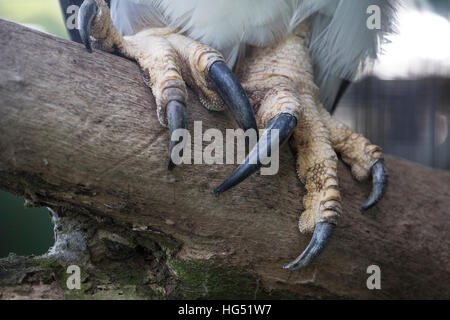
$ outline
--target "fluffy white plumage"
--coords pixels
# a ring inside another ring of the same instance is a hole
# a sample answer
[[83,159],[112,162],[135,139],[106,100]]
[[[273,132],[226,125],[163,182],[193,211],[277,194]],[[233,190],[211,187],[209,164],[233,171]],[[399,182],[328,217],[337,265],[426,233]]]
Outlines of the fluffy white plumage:
[[[234,65],[239,58],[243,56],[247,45],[263,46],[278,40],[291,32],[306,18],[311,18],[311,37],[310,50],[315,68],[315,81],[320,88],[322,102],[329,107],[333,102],[343,78],[352,80],[358,69],[364,67],[368,59],[375,59],[384,35],[392,31],[394,12],[392,0],[221,0],[112,0],[111,12],[114,23],[122,34],[129,35],[145,28],[167,26],[178,29],[182,33],[198,41],[210,45],[220,51],[226,58],[230,66]],[[367,8],[371,5],[378,5],[381,13],[381,29],[370,30],[367,26]]]

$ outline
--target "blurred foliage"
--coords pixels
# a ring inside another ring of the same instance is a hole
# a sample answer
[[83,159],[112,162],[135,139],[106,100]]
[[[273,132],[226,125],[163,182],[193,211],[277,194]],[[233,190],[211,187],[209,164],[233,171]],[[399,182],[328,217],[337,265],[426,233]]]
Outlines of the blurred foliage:
[[58,0],[0,0],[0,18],[20,23],[61,37],[68,38],[61,12]]
[[[24,199],[2,191],[0,191],[0,257],[4,257],[13,252],[21,255],[40,254],[45,253],[53,243],[53,227],[48,213],[46,208],[42,208],[24,209]],[[68,38],[65,28],[58,0],[0,0],[0,18],[20,23],[61,37]]]

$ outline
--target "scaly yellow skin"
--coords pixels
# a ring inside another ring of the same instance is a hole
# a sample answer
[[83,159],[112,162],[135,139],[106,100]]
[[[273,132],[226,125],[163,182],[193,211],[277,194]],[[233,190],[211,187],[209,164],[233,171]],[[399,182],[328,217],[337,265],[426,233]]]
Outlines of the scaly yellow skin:
[[340,153],[344,161],[351,166],[353,175],[360,181],[367,178],[374,163],[383,157],[378,146],[373,145],[365,138],[351,131],[347,126],[332,118],[319,102],[319,90],[314,82],[312,62],[308,51],[309,37],[308,22],[303,22],[295,32],[276,44],[266,47],[253,47],[237,70],[238,77],[249,96],[250,101],[255,111],[258,126],[263,127],[276,116],[282,113],[294,114],[298,121],[291,143],[297,152],[297,171],[308,192],[303,200],[305,210],[301,216],[299,224],[300,231],[313,231],[317,222],[327,222],[336,224],[338,216],[342,213],[342,203],[338,186],[337,169],[337,156],[335,151]]
[[359,181],[367,179],[371,172],[372,166],[379,160],[383,158],[380,147],[372,144],[368,139],[354,132],[344,124],[332,118],[330,114],[325,110],[321,104],[318,104],[319,113],[322,119],[330,133],[332,145],[336,152],[340,153],[343,161],[351,166],[353,176]]
[[[238,65],[236,73],[249,98],[254,109],[259,128],[265,127],[270,120],[282,113],[289,113],[297,118],[297,125],[293,133],[292,146],[297,150],[297,171],[301,180],[305,185],[307,192],[303,200],[305,210],[301,216],[299,224],[300,231],[313,231],[317,222],[327,222],[335,224],[342,211],[342,205],[337,176],[337,151],[341,154],[343,160],[351,166],[353,175],[360,181],[367,178],[374,163],[383,158],[379,146],[373,145],[364,137],[351,131],[348,127],[332,118],[319,102],[319,88],[315,85],[312,63],[308,50],[310,34],[307,20],[297,28],[294,33],[277,43],[266,47],[252,47],[244,60]],[[98,41],[104,50],[112,51],[117,50],[122,54],[137,61],[143,70],[149,74],[151,87],[158,106],[158,117],[162,125],[168,126],[165,109],[168,102],[174,100],[185,102],[187,97],[186,82],[198,93],[203,105],[209,109],[219,110],[223,109],[223,102],[208,84],[207,75],[210,66],[216,61],[223,61],[222,55],[214,49],[178,34],[173,30],[166,28],[147,29],[132,36],[121,37],[112,23],[109,10],[103,0],[95,0],[100,9],[92,25],[91,35]]]
[[221,99],[208,83],[207,74],[212,64],[217,61],[224,61],[223,57],[218,51],[184,36],[177,34],[175,30],[167,28],[153,28],[144,30],[132,36],[122,37],[113,25],[109,9],[104,0],[96,0],[99,10],[91,26],[91,34],[97,41],[103,50],[110,51],[118,50],[121,54],[137,61],[141,67],[149,76],[151,88],[157,104],[158,119],[163,126],[168,126],[166,111],[167,103],[173,100],[185,103],[187,99],[186,83],[196,91],[204,107],[210,110],[222,110],[224,106]]

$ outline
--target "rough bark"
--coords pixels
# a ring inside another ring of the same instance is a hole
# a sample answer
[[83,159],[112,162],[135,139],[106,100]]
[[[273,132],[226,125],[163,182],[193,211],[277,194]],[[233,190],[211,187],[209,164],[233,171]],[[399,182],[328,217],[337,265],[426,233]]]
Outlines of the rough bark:
[[[450,173],[431,169],[390,157],[386,159],[390,177],[390,186],[382,203],[363,215],[357,210],[370,191],[370,183],[357,183],[343,164],[338,167],[344,206],[344,213],[329,246],[315,264],[300,272],[287,272],[280,267],[297,256],[310,240],[310,235],[299,234],[298,223],[304,189],[296,176],[294,160],[288,147],[282,149],[279,174],[275,176],[254,175],[234,189],[218,197],[210,193],[234,168],[230,165],[184,165],[172,171],[167,170],[168,132],[158,123],[154,100],[134,62],[103,52],[87,53],[82,46],[5,21],[0,22],[0,188],[25,197],[31,205],[52,207],[55,212],[57,243],[48,254],[40,257],[10,257],[0,260],[0,298],[281,298],[450,298],[450,222],[448,215],[450,204]],[[194,120],[203,120],[203,130],[210,128],[226,129],[235,127],[227,113],[211,113],[201,107],[192,93],[188,104],[190,129]],[[65,285],[66,267],[71,264],[80,265],[82,272],[82,290],[68,290]],[[381,290],[367,290],[367,267],[374,264],[381,267]]]

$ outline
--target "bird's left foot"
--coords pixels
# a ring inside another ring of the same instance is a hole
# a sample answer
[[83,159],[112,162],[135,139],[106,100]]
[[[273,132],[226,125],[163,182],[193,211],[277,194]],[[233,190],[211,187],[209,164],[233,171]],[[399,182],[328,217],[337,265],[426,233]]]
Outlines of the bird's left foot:
[[105,0],[85,0],[79,10],[80,37],[88,50],[92,51],[91,44],[94,40],[101,49],[111,52],[118,52],[124,56],[136,60],[144,72],[148,75],[151,88],[156,101],[158,118],[163,126],[169,127],[171,139],[169,150],[169,170],[175,166],[172,153],[176,151],[175,146],[182,141],[182,137],[174,140],[173,134],[177,129],[187,129],[186,113],[187,91],[188,84],[197,95],[205,108],[217,111],[227,105],[240,127],[245,130],[252,128],[257,131],[256,121],[254,114],[244,90],[225,63],[221,54],[212,48],[179,34],[170,28],[151,28],[145,29],[131,36],[122,37],[112,22],[109,9]]
[[332,118],[319,102],[319,90],[314,83],[312,63],[308,50],[309,33],[307,23],[303,23],[296,32],[277,44],[269,47],[253,47],[245,61],[239,66],[237,74],[247,93],[254,108],[258,125],[267,129],[279,129],[279,145],[272,145],[269,137],[272,131],[268,130],[261,137],[257,145],[249,154],[245,162],[241,165],[216,189],[214,193],[221,193],[241,182],[259,168],[268,150],[272,151],[292,136],[291,143],[297,153],[297,171],[300,179],[305,185],[307,192],[303,199],[304,211],[300,218],[299,227],[301,232],[314,230],[313,236],[308,246],[298,258],[284,266],[285,269],[297,270],[305,267],[317,257],[324,248],[342,211],[341,198],[338,185],[336,152],[340,153],[344,162],[350,165],[355,178],[362,181],[372,175],[373,187],[371,194],[360,210],[366,210],[379,201],[384,192],[388,180],[380,148],[372,144],[364,137],[351,131],[348,127]]

